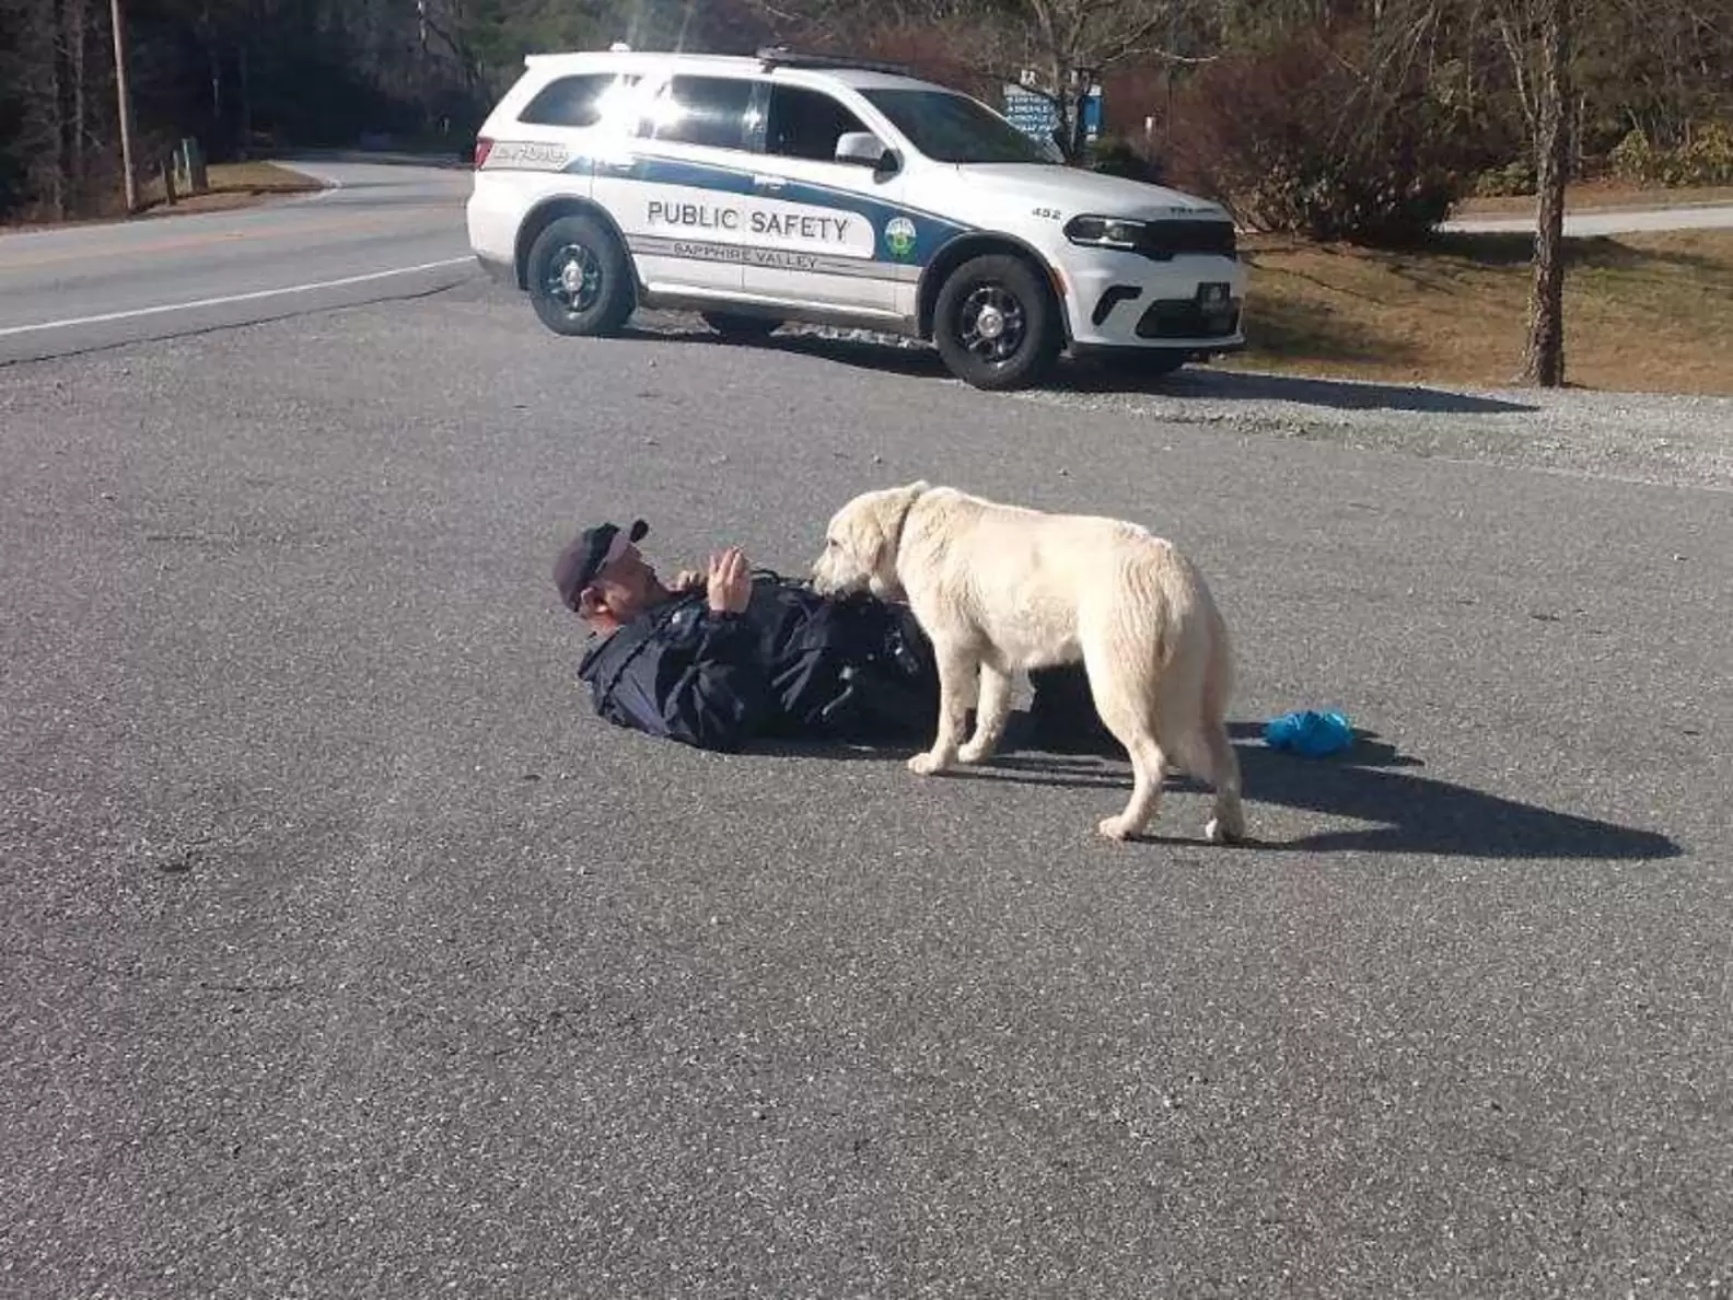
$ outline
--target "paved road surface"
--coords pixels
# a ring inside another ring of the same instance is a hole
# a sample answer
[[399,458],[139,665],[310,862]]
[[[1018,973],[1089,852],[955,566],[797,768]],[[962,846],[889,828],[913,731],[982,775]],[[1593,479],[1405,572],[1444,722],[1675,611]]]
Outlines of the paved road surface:
[[461,205],[469,190],[468,171],[346,162],[296,164],[341,186],[312,197],[273,201],[257,208],[0,236],[0,361],[35,358],[337,306],[432,291],[476,273],[464,233]]
[[[1643,233],[1673,230],[1733,228],[1733,204],[1710,204],[1647,210],[1585,210],[1565,215],[1564,233],[1571,238],[1628,233]],[[1448,231],[1486,233],[1531,231],[1536,227],[1533,213],[1521,216],[1462,218],[1441,223],[1440,228]]]
[[[1377,403],[1393,429],[1459,423],[1481,441],[1447,457],[1347,447],[1332,426],[1192,419],[1189,380],[1169,398],[989,397],[945,380],[928,356],[802,344],[730,349],[693,335],[575,343],[544,332],[522,301],[475,280],[438,294],[0,370],[0,549],[8,558],[0,646],[0,1208],[0,1290],[9,1296],[796,1296],[1214,1297],[1719,1296],[1733,1288],[1727,647],[1733,525],[1724,493],[1540,472],[1490,460],[1527,436],[1523,400],[1216,376],[1213,402],[1285,393],[1320,412]],[[547,566],[578,521],[643,513],[665,568],[736,539],[759,561],[798,572],[846,494],[920,475],[1035,504],[1133,515],[1182,540],[1205,566],[1238,637],[1242,686],[1234,709],[1258,849],[1203,846],[1204,795],[1176,786],[1152,844],[1107,846],[1092,829],[1125,793],[1123,764],[1019,750],[977,776],[919,782],[894,754],[699,753],[614,730],[590,716],[570,679],[580,640],[554,600]],[[1345,762],[1280,758],[1257,741],[1260,719],[1302,705],[1341,706],[1375,735]]]

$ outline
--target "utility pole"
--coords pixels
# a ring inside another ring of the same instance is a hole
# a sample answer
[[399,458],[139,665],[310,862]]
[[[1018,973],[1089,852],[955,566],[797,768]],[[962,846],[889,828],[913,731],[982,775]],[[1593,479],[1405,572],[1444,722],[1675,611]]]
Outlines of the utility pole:
[[111,16],[116,72],[118,107],[126,212],[129,217],[138,210],[137,188],[132,155],[132,106],[129,87],[122,0],[110,0]]

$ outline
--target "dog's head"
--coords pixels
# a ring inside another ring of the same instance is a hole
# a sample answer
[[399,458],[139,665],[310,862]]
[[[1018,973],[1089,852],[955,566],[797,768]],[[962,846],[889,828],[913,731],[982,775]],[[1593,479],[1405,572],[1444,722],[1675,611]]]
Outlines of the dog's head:
[[864,492],[845,504],[828,522],[825,548],[813,566],[814,589],[826,596],[868,591],[882,600],[904,599],[897,571],[897,553],[907,515],[918,498],[930,488],[924,480],[904,486]]

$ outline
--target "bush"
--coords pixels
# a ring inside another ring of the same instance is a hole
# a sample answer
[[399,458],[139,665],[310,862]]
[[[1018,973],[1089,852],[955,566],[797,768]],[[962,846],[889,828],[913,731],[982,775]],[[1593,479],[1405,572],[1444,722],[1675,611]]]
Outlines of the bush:
[[1476,179],[1472,190],[1477,197],[1500,197],[1533,195],[1536,191],[1537,179],[1534,162],[1530,159],[1519,159],[1504,165],[1481,172]]
[[1090,169],[1102,173],[1152,183],[1161,183],[1161,168],[1157,162],[1145,157],[1126,138],[1119,136],[1105,135],[1098,139],[1089,151],[1086,162]]
[[1228,56],[1200,71],[1177,97],[1170,150],[1175,183],[1219,200],[1250,228],[1372,245],[1395,246],[1423,241],[1461,195],[1462,134],[1451,112],[1428,92],[1422,76],[1382,93],[1373,93],[1353,67],[1361,53],[1354,37],[1304,32],[1269,50]]
[[1678,185],[1700,186],[1733,184],[1733,130],[1723,123],[1713,122],[1692,134],[1689,142],[1674,154],[1674,179],[1668,183]]
[[1612,149],[1608,157],[1608,169],[1615,178],[1631,184],[1651,184],[1658,180],[1660,153],[1651,146],[1645,134],[1639,130],[1632,130]]
[[1685,143],[1674,149],[1656,148],[1641,130],[1633,129],[1613,148],[1608,159],[1609,169],[1616,178],[1634,185],[1705,186],[1733,184],[1733,131],[1724,123],[1713,122],[1690,133]]

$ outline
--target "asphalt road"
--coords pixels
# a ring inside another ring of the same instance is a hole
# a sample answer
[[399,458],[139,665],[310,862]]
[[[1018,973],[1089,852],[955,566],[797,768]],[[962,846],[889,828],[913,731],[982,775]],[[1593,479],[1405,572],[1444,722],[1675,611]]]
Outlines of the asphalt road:
[[[1694,229],[1733,229],[1733,204],[1721,203],[1682,206],[1660,209],[1589,209],[1565,214],[1563,234],[1567,237],[1584,237]],[[1529,213],[1521,216],[1461,218],[1442,222],[1439,228],[1447,231],[1485,233],[1533,231],[1536,224],[1535,214]]]
[[[0,1292],[8,1296],[1329,1296],[1712,1296],[1733,1290],[1733,906],[1727,842],[1729,496],[1529,469],[1478,452],[1419,456],[1246,420],[1189,419],[1171,403],[1077,392],[999,399],[950,383],[926,355],[810,343],[734,349],[679,331],[598,343],[555,339],[514,297],[476,279],[436,293],[0,369],[0,548],[7,557],[0,635]],[[1256,848],[1201,844],[1207,797],[1176,786],[1151,843],[1114,847],[1092,833],[1126,788],[1123,763],[1018,749],[978,775],[921,781],[893,754],[784,750],[713,756],[619,732],[591,716],[571,677],[581,642],[547,575],[569,529],[600,517],[651,519],[650,555],[669,570],[728,540],[788,573],[809,562],[831,509],[855,490],[921,476],[1037,505],[1130,515],[1181,541],[1204,565],[1238,640],[1241,687],[1234,710]],[[1279,390],[1319,409],[1380,401],[1396,426],[1434,418],[1487,428],[1486,445],[1525,437],[1520,404],[1297,382]],[[1370,736],[1340,761],[1275,756],[1257,738],[1263,718],[1300,706],[1342,707]],[[1216,376],[1211,401],[1270,395],[1270,382]]]
[[476,274],[461,220],[471,176],[463,170],[321,160],[295,166],[335,185],[315,195],[271,201],[259,207],[0,236],[0,362],[43,357],[433,291]]

